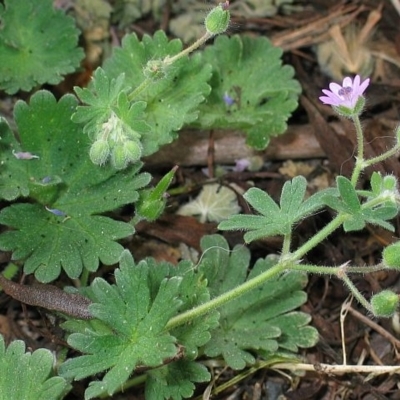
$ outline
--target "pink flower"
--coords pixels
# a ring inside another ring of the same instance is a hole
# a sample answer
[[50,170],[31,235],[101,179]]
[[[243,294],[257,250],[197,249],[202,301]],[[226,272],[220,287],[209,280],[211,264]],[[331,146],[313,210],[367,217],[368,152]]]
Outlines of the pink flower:
[[370,80],[369,78],[365,80],[361,83],[360,76],[356,75],[353,81],[349,76],[344,78],[342,86],[336,83],[332,82],[329,86],[330,90],[324,89],[322,91],[326,96],[319,97],[320,101],[324,103],[335,107],[342,106],[350,109],[354,109],[358,100],[363,94],[369,84]]

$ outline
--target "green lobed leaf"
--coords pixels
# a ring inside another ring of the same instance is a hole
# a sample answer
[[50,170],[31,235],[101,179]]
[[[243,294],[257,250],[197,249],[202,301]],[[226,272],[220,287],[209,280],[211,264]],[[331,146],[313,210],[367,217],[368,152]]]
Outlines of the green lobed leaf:
[[[150,289],[155,292],[164,278],[168,276],[180,276],[182,280],[179,290],[179,298],[182,299],[182,303],[178,309],[179,314],[206,302],[210,300],[210,294],[207,282],[201,275],[196,272],[192,263],[187,261],[183,261],[176,265],[165,262],[157,262],[149,257],[146,261],[150,269]],[[176,337],[179,344],[184,347],[186,359],[193,360],[197,357],[199,348],[209,341],[211,337],[210,333],[210,329],[218,326],[219,313],[214,310],[206,315],[193,320],[188,324],[177,327],[171,330],[171,334]]]
[[163,281],[155,298],[151,299],[147,284],[148,268],[144,263],[134,273],[122,267],[116,270],[116,279],[117,285],[113,287],[98,277],[92,285],[96,303],[90,306],[90,310],[95,317],[106,323],[115,332],[110,335],[100,335],[96,332],[87,330],[84,334],[74,333],[69,337],[68,342],[71,346],[87,354],[76,358],[67,360],[60,368],[60,374],[66,377],[78,379],[104,371],[108,370],[101,381],[92,381],[85,394],[85,399],[91,399],[105,392],[110,395],[120,388],[137,366],[142,365],[153,367],[162,364],[164,358],[173,357],[176,353],[175,338],[164,330],[167,321],[175,312],[180,302],[175,296],[180,283],[180,278],[173,278]]
[[[92,321],[80,321],[63,325],[75,331],[68,339],[69,344],[85,355],[67,361],[60,367],[61,374],[68,378],[79,379],[108,370],[101,381],[92,381],[85,394],[85,399],[89,399],[106,392],[112,394],[124,384],[136,367],[152,367],[161,366],[166,359],[170,359],[177,356],[179,350],[178,343],[184,350],[185,360],[173,362],[163,367],[160,373],[154,372],[152,383],[153,387],[159,385],[160,375],[174,377],[175,386],[171,386],[170,391],[180,399],[178,392],[183,397],[193,392],[193,383],[210,379],[207,370],[190,362],[198,355],[198,347],[202,346],[210,340],[209,329],[217,327],[219,314],[215,311],[204,317],[194,320],[189,324],[172,329],[170,333],[165,330],[166,325],[172,316],[209,300],[210,296],[207,287],[207,282],[195,272],[191,262],[182,262],[177,267],[165,262],[157,263],[151,259],[134,264],[132,257],[128,251],[123,251],[119,268],[115,272],[116,285],[111,285],[99,277],[92,283],[90,296],[94,303],[90,307],[90,311],[102,324],[95,326]],[[188,370],[178,372],[183,366],[187,366]]]
[[351,213],[351,211],[347,205],[338,197],[338,194],[336,195],[327,194],[322,197],[322,201],[323,201],[325,205],[338,212],[341,212],[349,214]]
[[374,171],[371,176],[370,181],[370,182],[372,193],[376,194],[374,195],[379,195],[381,192],[383,188],[383,184],[384,180],[383,176],[378,172]]
[[361,216],[357,215],[358,216],[352,216],[347,220],[343,223],[343,228],[345,232],[358,231],[364,229],[365,225],[366,225],[365,221]]
[[325,205],[324,198],[328,196],[332,196],[337,198],[338,194],[337,188],[325,188],[327,189],[320,190],[309,197],[302,202],[297,211],[298,218],[303,218],[316,212],[326,206]]
[[150,371],[147,378],[145,396],[147,400],[155,400],[170,399],[179,400],[183,398],[192,398],[195,387],[193,382],[208,382],[211,377],[205,366],[196,362],[184,360],[180,360],[170,365],[166,366]]
[[95,137],[95,133],[100,129],[101,125],[109,119],[114,108],[116,108],[118,96],[124,91],[128,89],[125,84],[124,79],[124,74],[122,73],[113,79],[109,78],[103,69],[99,67],[94,73],[91,82],[87,88],[74,87],[74,89],[80,100],[86,104],[85,106],[78,106],[72,117],[72,121],[79,123],[85,123],[84,132],[89,134],[93,140]]
[[355,231],[364,229],[367,223],[371,224],[378,225],[390,231],[394,231],[393,225],[386,221],[395,217],[398,212],[397,206],[391,201],[387,201],[382,204],[368,206],[368,203],[360,204],[359,196],[366,197],[371,200],[382,195],[382,191],[384,190],[385,178],[387,178],[388,191],[395,189],[396,181],[390,176],[382,179],[381,174],[375,173],[371,179],[371,191],[356,191],[350,181],[346,178],[342,176],[337,177],[337,181],[338,191],[322,195],[322,201],[327,205],[336,211],[347,215],[347,219],[343,222],[343,227],[346,232]]
[[[29,189],[26,177],[26,163],[34,163],[38,160],[34,158],[27,160],[19,160],[19,162],[15,161],[16,157],[14,154],[20,151],[20,147],[5,118],[0,117],[0,161],[1,165],[0,174],[0,198],[11,201],[20,196],[25,197],[29,195]],[[31,156],[35,156],[32,153]]]
[[[293,311],[306,301],[306,294],[302,289],[307,281],[306,275],[298,272],[289,272],[270,280],[255,290],[243,295],[220,308],[220,326],[211,332],[213,337],[204,347],[205,354],[211,357],[222,355],[230,367],[241,370],[247,364],[251,364],[255,362],[254,354],[260,351],[268,353],[276,352],[280,348],[295,352],[304,344],[308,347],[315,344],[317,337],[315,329],[307,326],[310,319],[308,315]],[[204,252],[199,267],[210,283],[210,290],[213,298],[260,274],[274,265],[276,261],[274,257],[258,260],[249,274],[248,269],[250,257],[249,251],[244,246],[237,246],[230,252],[227,242],[219,235],[203,237],[201,244]],[[294,326],[306,329],[303,333],[307,333],[309,338],[295,339],[298,333]]]
[[298,176],[293,178],[293,180],[285,183],[282,189],[280,201],[280,207],[282,212],[290,216],[297,214],[302,204],[306,192],[307,184],[306,179],[302,176]]
[[84,214],[76,217],[66,218],[62,216],[57,216],[47,211],[41,205],[21,203],[10,206],[2,210],[0,214],[0,222],[14,229],[3,233],[0,237],[0,246],[2,250],[13,251],[13,259],[26,259],[24,270],[27,274],[35,272],[37,279],[43,282],[50,282],[58,277],[63,268],[70,278],[78,278],[84,268],[90,271],[96,271],[100,261],[108,265],[115,263],[119,258],[123,248],[116,240],[129,236],[133,233],[133,228],[128,224],[97,215],[92,216]]
[[212,64],[213,72],[211,81],[212,91],[206,102],[199,107],[200,112],[198,120],[193,124],[204,129],[235,129],[243,131],[247,134],[247,144],[257,149],[262,150],[267,146],[271,137],[284,133],[287,127],[286,121],[297,106],[298,97],[301,91],[299,83],[293,79],[294,71],[292,67],[286,65],[282,66],[282,50],[273,46],[267,38],[255,38],[235,35],[230,38],[223,36],[217,37],[213,45],[205,49],[202,55],[203,62]]
[[346,177],[342,176],[338,176],[336,180],[338,189],[343,202],[347,206],[349,213],[353,214],[359,212],[361,205],[356,191],[351,182]]
[[263,215],[268,217],[272,216],[280,211],[279,207],[273,199],[265,192],[258,188],[250,188],[243,196],[246,201],[258,212]]
[[257,188],[251,188],[244,194],[244,198],[260,215],[235,215],[217,225],[219,230],[246,230],[244,238],[247,243],[261,238],[278,235],[287,235],[292,229],[293,225],[310,214],[320,209],[325,205],[324,200],[330,196],[332,197],[337,191],[328,189],[315,194],[304,200],[307,182],[304,177],[299,176],[285,183],[282,190],[280,208],[269,195],[263,191]]
[[[275,325],[281,330],[282,334],[278,340],[279,348],[280,352],[285,351],[292,353],[297,353],[300,348],[306,348],[313,347],[318,341],[318,331],[313,327],[308,324],[311,322],[311,316],[302,312],[293,311],[285,314],[282,314],[271,320],[271,324]],[[276,354],[269,354],[270,357],[276,355]]]
[[[150,155],[157,151],[159,147],[170,142],[176,138],[176,133],[182,126],[195,120],[198,114],[197,107],[211,91],[207,82],[211,74],[211,67],[204,62],[198,54],[190,58],[184,57],[165,68],[165,77],[155,81],[134,96],[134,101],[143,101],[147,103],[145,121],[152,129],[140,138],[143,146],[143,155]],[[162,60],[167,56],[173,56],[180,52],[182,48],[181,40],[176,39],[169,41],[164,31],[157,31],[152,38],[145,34],[140,42],[135,33],[127,35],[123,38],[121,47],[115,49],[113,55],[104,63],[104,70],[109,78],[117,78],[123,71],[125,74],[125,85],[132,90],[136,89],[145,79],[143,70],[147,63]]]
[[388,205],[382,205],[379,207],[371,209],[367,209],[363,210],[362,215],[366,223],[372,224],[374,225],[378,225],[392,232],[396,231],[395,230],[393,224],[386,221],[395,218],[398,212],[397,207],[392,203],[388,202]]
[[53,368],[54,362],[54,356],[48,349],[39,349],[31,353],[25,351],[25,344],[21,341],[13,341],[6,350],[4,342],[4,338],[0,335],[0,399],[27,400],[53,400],[62,399],[69,390],[70,386],[63,377],[54,376]]
[[[100,168],[92,164],[86,153],[89,142],[80,125],[70,122],[71,115],[76,108],[77,100],[73,95],[63,96],[58,103],[52,94],[46,91],[39,91],[32,97],[29,105],[21,101],[15,106],[15,117],[21,142],[17,144],[10,130],[6,130],[5,135],[2,139],[2,151],[0,156],[3,164],[0,174],[0,195],[9,200],[18,196],[29,196],[35,203],[14,204],[0,211],[0,223],[15,228],[0,235],[0,246],[2,250],[13,251],[13,259],[25,259],[25,273],[35,272],[37,279],[46,283],[58,277],[62,267],[71,278],[77,278],[84,268],[94,272],[97,268],[100,260],[109,265],[117,262],[124,247],[114,241],[130,235],[134,232],[133,227],[129,224],[98,215],[138,200],[139,196],[137,190],[147,185],[150,179],[149,174],[139,174],[140,163],[133,165],[122,173],[118,173],[111,167]],[[18,159],[13,155],[13,151],[27,151],[38,156],[38,159]],[[12,192],[6,188],[12,185],[19,189]]]
[[34,86],[46,83],[53,84],[59,83],[64,75],[75,71],[84,56],[83,50],[77,47],[79,31],[75,27],[73,19],[65,15],[62,11],[54,9],[52,0],[37,0],[33,1],[19,0],[5,0],[4,5],[0,7],[0,19],[2,28],[0,32],[0,88],[11,94],[15,93],[19,90],[30,91]]
[[267,237],[282,235],[286,234],[281,230],[285,221],[279,221],[277,217],[273,223],[267,218],[257,215],[234,215],[227,220],[222,222],[218,225],[218,229],[223,231],[226,230],[249,230],[244,235],[245,242],[247,243]]

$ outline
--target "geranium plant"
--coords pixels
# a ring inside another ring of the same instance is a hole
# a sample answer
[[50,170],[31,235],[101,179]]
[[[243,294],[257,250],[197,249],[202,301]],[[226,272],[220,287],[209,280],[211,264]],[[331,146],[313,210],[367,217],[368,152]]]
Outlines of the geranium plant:
[[[248,143],[258,149],[266,148],[270,137],[285,132],[287,118],[296,107],[300,89],[290,66],[282,66],[280,50],[273,47],[268,40],[221,36],[203,52],[192,53],[212,37],[224,33],[229,24],[229,1],[215,7],[205,19],[205,35],[185,50],[179,40],[169,40],[162,30],[140,39],[134,34],[127,35],[111,57],[94,72],[92,81],[87,88],[75,88],[75,94],[66,94],[57,101],[49,91],[39,89],[28,101],[18,101],[13,112],[18,135],[14,134],[4,118],[0,124],[0,196],[7,204],[0,213],[0,222],[6,230],[0,235],[0,249],[11,252],[14,263],[9,265],[0,281],[4,291],[17,300],[61,314],[64,318],[65,339],[74,353],[52,363],[52,355],[44,349],[28,353],[21,342],[12,342],[7,349],[0,341],[1,392],[14,399],[63,398],[74,381],[85,379],[85,399],[108,396],[144,381],[147,399],[191,398],[197,383],[210,381],[211,375],[203,360],[213,358],[234,369],[241,369],[261,359],[272,361],[293,360],[299,349],[314,346],[319,336],[310,323],[310,316],[297,310],[306,300],[307,272],[334,274],[344,281],[360,302],[376,316],[389,316],[395,311],[399,300],[391,290],[378,293],[368,302],[350,281],[349,274],[400,267],[394,247],[386,249],[382,264],[364,267],[307,265],[301,262],[307,253],[341,225],[347,231],[360,230],[369,222],[393,230],[390,220],[398,213],[397,179],[373,173],[370,190],[359,190],[357,185],[361,172],[367,167],[397,153],[400,143],[379,157],[366,161],[363,156],[363,139],[359,116],[365,103],[362,96],[369,82],[346,78],[342,85],[333,84],[321,99],[353,120],[357,129],[358,147],[357,161],[351,180],[339,175],[336,186],[305,199],[306,179],[298,176],[284,185],[279,204],[259,188],[251,188],[243,197],[256,210],[256,215],[234,215],[219,224],[219,230],[242,229],[246,243],[269,236],[283,236],[283,245],[279,255],[270,255],[252,264],[249,250],[242,245],[231,249],[221,235],[205,236],[201,244],[203,253],[198,264],[183,260],[177,265],[148,259],[135,261],[130,253],[117,241],[134,234],[137,221],[157,219],[164,210],[175,167],[154,187],[148,187],[152,176],[143,170],[142,158],[174,140],[183,126],[207,128],[236,128],[246,133]],[[337,214],[329,224],[297,249],[293,249],[292,234],[296,223],[327,206]],[[26,15],[22,3],[6,1],[2,16],[5,25],[19,13]],[[32,286],[20,285],[9,280],[19,268],[43,283]],[[16,73],[8,91],[29,90],[35,80]],[[49,5],[49,0],[38,0],[36,28],[46,23],[49,13],[39,11]],[[135,205],[135,215],[129,220],[119,220],[115,210],[126,205]],[[60,280],[62,272],[65,278],[78,283],[79,288],[60,288],[48,283]],[[110,280],[100,276],[99,266],[118,264]],[[68,44],[58,49],[68,58],[72,47]],[[60,29],[69,27],[71,20],[60,18]],[[54,66],[57,75],[67,72],[63,67]],[[72,59],[79,60],[82,52],[77,48]],[[198,202],[204,211],[206,205],[203,197]]]

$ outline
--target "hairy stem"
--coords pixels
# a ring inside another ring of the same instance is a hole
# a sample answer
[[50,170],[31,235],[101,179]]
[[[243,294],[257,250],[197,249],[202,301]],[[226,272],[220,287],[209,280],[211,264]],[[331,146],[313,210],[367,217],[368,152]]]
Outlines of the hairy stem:
[[167,323],[166,327],[167,331],[183,324],[210,312],[211,311],[231,301],[252,290],[256,287],[267,281],[276,275],[287,269],[287,262],[281,262],[259,275],[249,280],[235,288],[209,301],[179,315],[173,318]]

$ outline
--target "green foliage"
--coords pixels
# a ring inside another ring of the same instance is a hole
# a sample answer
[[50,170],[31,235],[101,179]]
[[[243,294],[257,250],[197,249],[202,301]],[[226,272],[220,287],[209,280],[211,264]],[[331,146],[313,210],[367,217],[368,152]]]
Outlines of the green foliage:
[[127,90],[123,72],[115,79],[109,78],[102,68],[98,68],[95,72],[92,80],[88,88],[75,87],[78,98],[88,106],[78,106],[76,111],[73,116],[72,121],[79,123],[86,123],[83,130],[91,139],[96,139],[103,124],[107,123],[113,115],[116,115],[124,126],[129,126],[133,124],[130,134],[134,135],[137,131],[136,137],[140,137],[141,134],[148,130],[147,125],[141,121],[143,111],[146,105],[143,101],[132,107],[129,103],[125,91]]
[[176,61],[171,65],[163,59],[174,56],[182,50],[182,43],[178,40],[169,41],[164,32],[158,30],[152,38],[146,34],[140,42],[135,33],[124,37],[121,48],[116,48],[112,57],[107,60],[103,67],[97,70],[91,83],[87,89],[76,88],[77,96],[88,105],[79,107],[73,118],[75,122],[85,122],[84,130],[93,141],[104,139],[108,141],[111,153],[118,142],[125,148],[127,140],[134,140],[140,143],[140,156],[150,155],[158,150],[160,146],[170,142],[177,137],[175,132],[198,117],[196,109],[210,91],[207,81],[210,76],[210,66],[205,64],[198,55],[190,58],[184,57]]
[[[16,203],[3,209],[0,214],[0,223],[15,228],[0,235],[0,246],[2,250],[13,251],[13,259],[25,259],[24,269],[26,273],[34,272],[38,280],[46,282],[56,279],[62,267],[71,278],[79,277],[84,267],[90,271],[96,271],[100,259],[103,263],[112,264],[118,260],[123,248],[114,241],[134,233],[131,225],[98,215],[137,200],[139,196],[137,191],[148,183],[150,178],[148,174],[138,174],[140,163],[121,174],[110,167],[99,168],[92,164],[88,158],[81,155],[88,146],[88,138],[82,134],[81,126],[71,122],[70,117],[77,104],[75,97],[66,94],[58,103],[49,92],[41,91],[32,96],[30,106],[21,100],[15,107],[15,118],[21,143],[17,142],[12,133],[3,122],[1,126],[2,134],[1,150],[0,193],[1,197],[7,200],[13,200],[22,196],[30,198],[35,203]],[[18,159],[13,154],[22,150],[37,155],[38,159]]]
[[124,252],[115,275],[116,283],[112,285],[97,277],[93,283],[88,294],[94,302],[88,309],[98,321],[72,321],[64,323],[64,327],[73,332],[67,342],[85,355],[65,361],[59,372],[66,378],[81,379],[91,375],[107,371],[102,380],[91,382],[85,394],[87,400],[106,392],[110,394],[121,388],[137,367],[153,368],[148,373],[146,384],[146,399],[188,398],[193,394],[194,383],[207,381],[211,378],[205,367],[195,361],[199,353],[214,357],[222,354],[229,365],[234,368],[243,368],[246,363],[255,363],[254,355],[263,350],[266,357],[276,351],[297,352],[298,347],[309,347],[315,344],[317,337],[316,331],[308,325],[310,317],[304,313],[293,311],[306,301],[306,295],[302,290],[306,282],[305,274],[288,273],[220,308],[222,325],[218,326],[219,312],[209,311],[206,315],[192,319],[189,323],[174,325],[168,324],[174,316],[200,305],[261,273],[272,265],[273,260],[259,260],[247,277],[250,254],[246,248],[235,248],[231,257],[227,243],[221,236],[215,235],[203,239],[202,246],[204,253],[198,272],[191,263],[186,261],[174,266],[165,262],[157,263],[151,259],[135,264],[129,252]]
[[[183,57],[171,65],[165,67],[167,75],[162,79],[152,83],[149,87],[135,95],[135,100],[141,100],[146,102],[147,122],[151,127],[151,132],[144,137],[142,141],[144,155],[153,154],[161,145],[171,142],[176,136],[176,131],[182,128],[182,126],[196,119],[198,115],[197,107],[211,91],[207,82],[211,74],[210,66],[203,62],[199,55],[188,58]],[[110,77],[116,77],[125,70],[125,81],[127,86],[134,89],[138,87],[145,79],[142,68],[150,61],[161,60],[168,56],[172,57],[182,50],[182,44],[180,40],[169,40],[163,31],[157,31],[153,37],[144,34],[141,43],[135,34],[128,35],[124,37],[121,48],[116,48],[112,57],[105,62],[104,69]]]
[[307,183],[305,177],[299,176],[284,184],[280,199],[280,206],[265,192],[257,188],[251,188],[244,194],[244,198],[260,215],[234,215],[227,220],[220,223],[218,228],[222,230],[245,230],[249,231],[243,236],[246,242],[250,242],[265,237],[280,235],[285,235],[290,233],[294,224],[309,215],[324,207],[320,199],[333,190],[321,191],[304,200]]
[[187,355],[187,360],[176,365],[165,365],[161,371],[153,373],[149,390],[153,395],[153,399],[163,398],[155,388],[161,387],[162,382],[172,379],[173,373],[181,369],[185,365],[190,368],[185,374],[182,370],[174,379],[176,383],[180,375],[183,380],[178,382],[181,389],[171,387],[170,392],[175,394],[174,398],[179,399],[178,394],[181,390],[189,396],[194,390],[191,381],[198,382],[210,378],[203,367],[195,366],[190,363],[197,355],[197,348],[207,342],[210,338],[209,329],[216,326],[218,314],[212,311],[206,318],[200,318],[191,322],[185,329],[181,327],[166,331],[166,323],[176,314],[208,300],[209,296],[205,281],[195,273],[190,263],[182,263],[177,268],[167,263],[156,264],[153,260],[143,261],[135,265],[129,252],[125,251],[121,257],[120,266],[115,272],[116,285],[112,285],[97,277],[91,286],[93,304],[89,308],[92,314],[104,324],[96,328],[91,321],[81,321],[64,325],[78,332],[70,335],[68,343],[85,355],[67,361],[61,366],[60,373],[67,378],[79,379],[108,370],[101,381],[93,381],[85,393],[85,399],[91,399],[105,392],[112,394],[123,385],[135,368],[142,366],[153,367],[162,366],[165,361],[178,356],[178,343],[183,346]]
[[397,190],[398,183],[396,178],[391,175],[383,176],[378,172],[373,172],[371,176],[370,185],[371,183],[371,190],[361,190],[357,192],[364,197],[371,198],[375,198],[379,196],[384,192],[397,194],[398,188]]
[[[90,286],[79,289],[93,302],[89,307],[90,320],[69,319],[62,326],[69,332],[68,344],[82,355],[64,361],[59,371],[62,378],[49,378],[52,359],[47,351],[26,355],[21,344],[12,344],[3,359],[19,358],[14,365],[0,363],[7,386],[22,371],[28,379],[17,390],[33,387],[31,395],[48,399],[62,395],[69,388],[65,380],[92,378],[85,392],[85,399],[111,395],[131,384],[129,377],[145,381],[146,398],[152,400],[191,398],[197,382],[209,382],[211,375],[198,357],[223,357],[229,367],[239,369],[254,363],[257,357],[272,359],[276,353],[293,354],[300,348],[313,346],[317,339],[316,330],[309,326],[310,316],[295,310],[306,301],[306,276],[298,272],[283,272],[286,267],[297,266],[298,259],[290,259],[290,234],[295,224],[323,207],[322,198],[340,199],[348,214],[365,213],[358,194],[372,200],[382,189],[395,191],[396,180],[374,178],[371,192],[357,192],[345,181],[338,181],[338,188],[321,192],[306,199],[306,179],[299,177],[284,185],[279,205],[263,191],[253,188],[244,197],[260,215],[236,216],[220,224],[220,229],[244,229],[247,242],[269,235],[285,235],[284,257],[260,259],[250,269],[250,252],[239,245],[230,252],[227,242],[218,234],[202,240],[203,255],[198,266],[185,260],[175,265],[148,259],[135,263],[130,253],[116,241],[134,233],[133,225],[141,219],[154,220],[160,216],[166,204],[166,192],[174,177],[175,167],[153,188],[144,189],[151,179],[149,174],[140,172],[143,158],[175,139],[179,130],[186,125],[210,129],[239,129],[247,132],[247,143],[258,149],[266,148],[270,137],[285,132],[287,119],[296,106],[300,88],[291,67],[281,65],[282,51],[273,47],[268,40],[242,37],[220,38],[202,54],[187,55],[180,40],[169,40],[163,31],[139,40],[135,34],[127,35],[109,59],[96,70],[87,88],[74,88],[77,96],[65,95],[58,102],[48,91],[37,91],[28,102],[20,101],[15,105],[14,114],[18,134],[14,135],[4,119],[0,119],[0,198],[10,203],[0,211],[0,223],[8,227],[0,236],[0,249],[12,252],[12,259],[22,261],[25,274],[33,273],[42,282],[54,281],[63,270],[69,278],[80,278],[83,286],[101,262],[108,265],[119,262],[113,284],[97,276]],[[51,0],[28,2],[6,0],[0,10],[3,26],[0,36],[0,59],[4,56],[4,88],[11,93],[45,82],[54,83],[78,65],[82,52],[76,48],[77,32],[69,18],[51,8]],[[216,220],[239,208],[234,194],[209,186],[190,207],[206,218]],[[206,22],[218,31],[226,28],[230,19],[226,1],[215,8]],[[116,220],[112,213],[124,205],[134,205],[135,217],[128,223]],[[222,26],[211,19],[218,11],[222,16]],[[259,278],[279,273],[261,285]],[[258,281],[255,290],[243,289]],[[11,20],[17,28],[11,33]],[[17,371],[11,379],[8,370]],[[13,391],[7,398],[18,398]],[[27,23],[17,22],[22,15]],[[5,56],[14,58],[8,64]]]
[[174,177],[177,169],[177,165],[161,179],[158,183],[155,188],[150,189],[142,190],[140,194],[140,198],[136,206],[136,215],[141,219],[145,219],[149,221],[153,221],[157,219],[161,215],[165,208],[167,195],[166,192]]
[[[393,225],[386,221],[393,218],[397,215],[398,209],[396,205],[389,196],[388,200],[375,206],[373,202],[369,203],[361,204],[358,193],[350,181],[346,177],[337,176],[337,184],[338,192],[326,195],[323,198],[324,203],[336,211],[348,214],[348,219],[344,222],[343,227],[346,232],[360,230],[364,228],[367,223],[378,225],[390,231],[394,231]],[[372,191],[368,192],[362,190],[361,194],[370,196],[369,200],[379,197],[382,192],[384,181],[376,175],[374,177]],[[392,187],[392,180],[386,180],[384,183]]]
[[110,154],[113,166],[117,169],[125,169],[130,162],[134,163],[140,160],[142,153],[141,136],[149,132],[151,127],[144,121],[144,111],[147,103],[141,101],[130,103],[125,90],[124,74],[119,75],[116,79],[110,79],[102,69],[98,68],[94,75],[90,89],[84,88],[75,88],[77,95],[88,106],[79,106],[72,119],[76,123],[86,123],[84,130],[94,142],[91,148],[90,153],[92,162],[99,165],[104,164]]
[[9,400],[9,399],[18,400],[53,400],[61,399],[69,391],[70,385],[66,382],[64,378],[53,376],[53,369],[54,357],[50,350],[43,349],[39,349],[31,353],[25,351],[25,344],[21,341],[13,341],[6,350],[3,337],[0,334],[0,399]]
[[150,371],[146,380],[146,386],[145,397],[149,400],[174,399],[188,398],[192,397],[194,389],[194,384],[191,382],[206,382],[210,380],[210,375],[205,366],[199,363],[185,360],[180,360],[168,366],[163,367]]
[[215,40],[214,45],[206,48],[202,55],[203,62],[212,64],[213,73],[210,83],[212,87],[212,91],[205,103],[200,105],[200,115],[193,125],[206,129],[234,129],[246,132],[248,145],[260,150],[267,146],[271,137],[281,134],[287,129],[286,121],[297,106],[297,100],[301,90],[298,82],[293,79],[294,71],[290,66],[282,66],[282,50],[273,46],[266,38],[254,38],[235,35],[230,38],[221,35]]
[[[318,336],[317,331],[308,325],[311,316],[294,310],[306,302],[306,293],[302,290],[307,282],[306,274],[295,272],[289,272],[270,280],[255,290],[247,293],[235,300],[231,301],[220,309],[220,325],[211,332],[212,338],[204,347],[205,354],[212,358],[221,355],[231,368],[240,369],[255,362],[254,354],[261,352],[271,355],[279,351],[297,352],[299,347],[311,347],[317,342]],[[249,251],[244,246],[237,246],[230,252],[228,244],[220,235],[205,236],[201,243],[204,254],[199,267],[209,282],[211,295],[215,297],[235,288],[244,282],[262,273],[276,263],[274,256],[258,260],[250,272],[248,272],[250,257]]]
[[75,70],[84,56],[82,49],[77,48],[78,36],[79,32],[75,27],[72,19],[59,10],[54,10],[52,6],[52,0],[37,0],[33,1],[19,0],[5,0],[4,5],[0,5],[0,19],[2,28],[0,32],[0,88],[11,94],[15,93],[19,90],[30,91],[34,86],[46,83],[57,84],[62,80],[62,76]]

